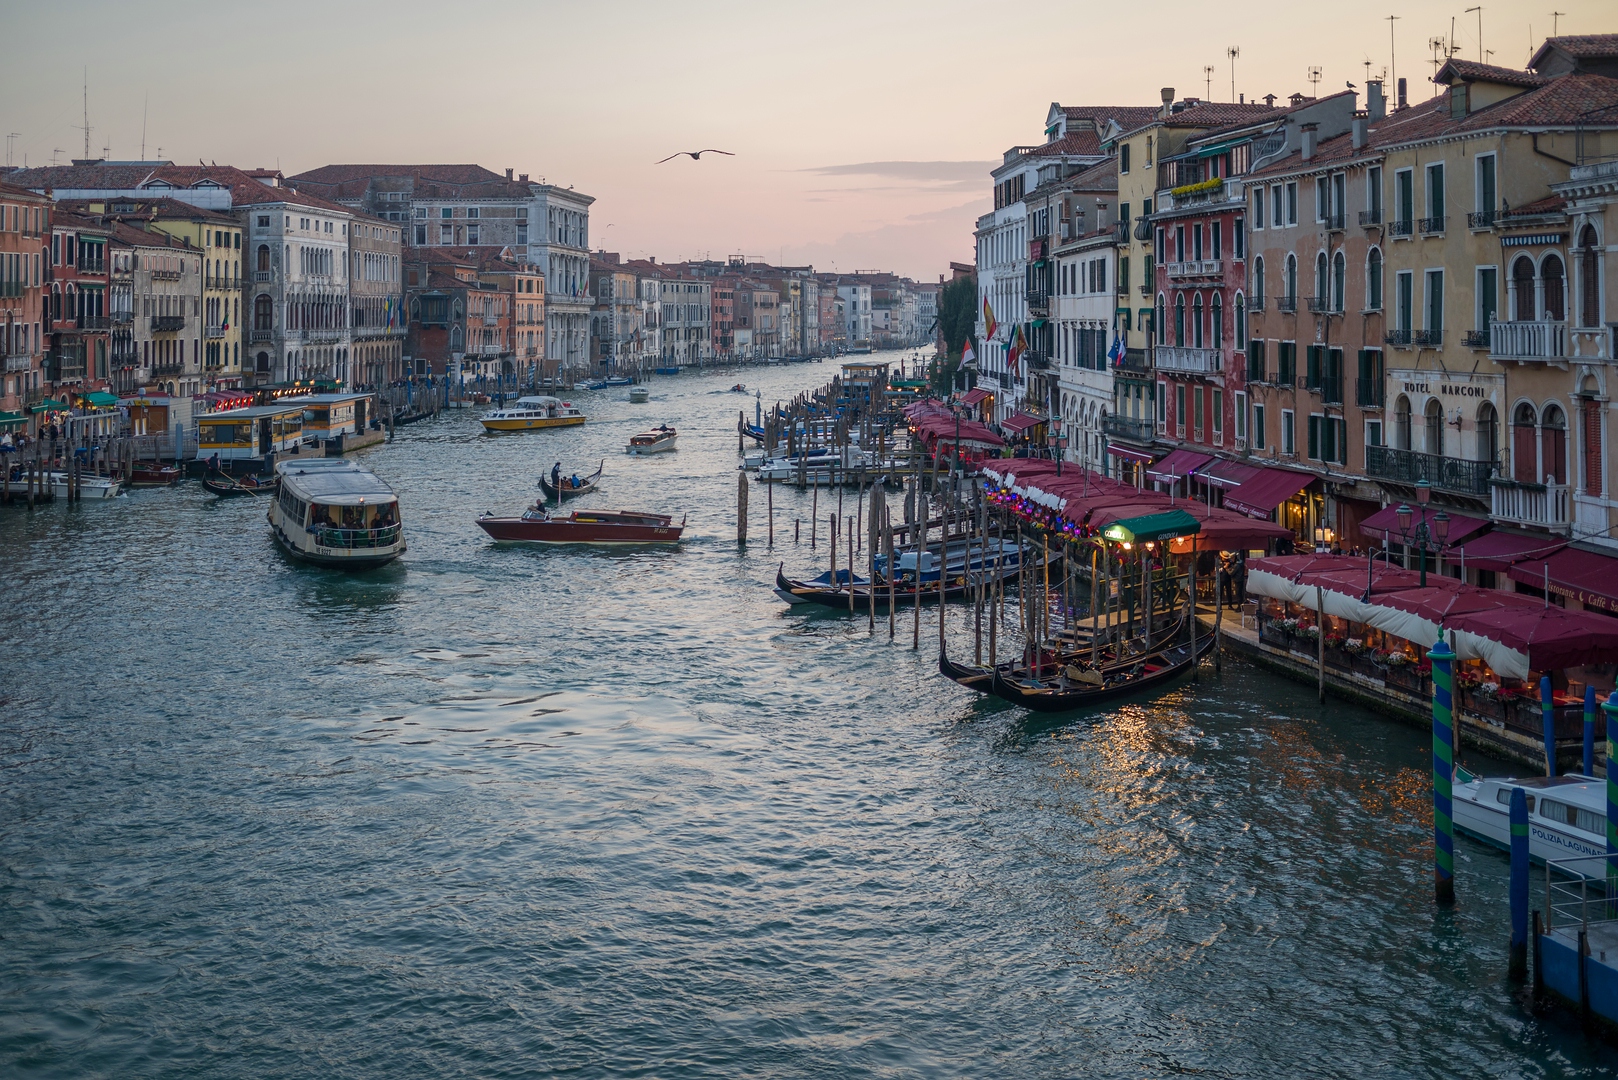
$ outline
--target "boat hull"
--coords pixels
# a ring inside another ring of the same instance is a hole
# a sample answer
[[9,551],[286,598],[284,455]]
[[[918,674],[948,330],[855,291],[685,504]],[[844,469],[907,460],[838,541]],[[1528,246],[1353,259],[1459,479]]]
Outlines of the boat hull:
[[1157,670],[1135,674],[1127,671],[1128,661],[1121,662],[1108,671],[1104,685],[1096,687],[1068,688],[1055,683],[1041,683],[1036,680],[1013,677],[996,669],[989,677],[989,692],[1006,701],[1037,712],[1054,713],[1072,712],[1106,701],[1169,685],[1188,673],[1190,669],[1212,650],[1214,642],[1211,633],[1197,642],[1196,653],[1193,657],[1189,641],[1171,651],[1179,655]]
[[626,448],[626,453],[637,456],[641,456],[674,451],[676,447],[675,439],[672,438],[655,443],[642,445],[631,445]]
[[364,554],[341,554],[335,549],[319,549],[307,550],[291,542],[279,528],[272,527],[272,534],[281,550],[292,559],[311,565],[348,571],[359,572],[375,569],[392,562],[405,552],[407,545],[402,541],[392,548]]
[[[1524,787],[1530,797],[1572,801],[1567,790],[1572,778],[1536,779],[1527,785],[1488,777],[1453,786],[1452,818],[1457,829],[1467,835],[1508,851],[1510,847],[1509,804],[1489,798],[1502,788]],[[1603,837],[1593,833],[1581,833],[1563,823],[1549,821],[1536,807],[1529,815],[1529,850],[1531,859],[1540,862],[1606,855]],[[1600,805],[1603,799],[1590,800],[1578,799],[1578,805]],[[1590,784],[1600,788],[1598,796],[1604,796],[1604,782],[1591,780]],[[1596,818],[1601,828],[1605,829],[1605,813],[1603,808]]]
[[[114,498],[120,494],[122,489],[121,481],[114,479],[92,475],[85,475],[80,478],[80,498],[84,501],[97,501]],[[54,498],[64,500],[70,498],[71,484],[71,475],[65,472],[46,472],[44,487],[50,490]]]
[[585,417],[576,417],[505,419],[481,419],[481,423],[487,432],[517,432],[584,425]]
[[477,520],[477,524],[495,541],[555,545],[581,544],[586,545],[673,545],[679,542],[684,527],[672,525],[664,526],[578,523],[566,520],[532,520],[521,518],[484,517]]

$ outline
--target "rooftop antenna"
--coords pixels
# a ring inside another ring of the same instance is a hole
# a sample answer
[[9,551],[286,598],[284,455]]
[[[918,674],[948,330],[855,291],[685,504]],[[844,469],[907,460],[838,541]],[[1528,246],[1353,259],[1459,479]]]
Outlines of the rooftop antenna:
[[20,137],[20,133],[8,133],[6,136],[6,163],[9,168],[13,163],[14,144],[15,140]]
[[83,82],[83,95],[84,123],[82,128],[84,136],[84,157],[87,161],[90,157],[90,133],[91,129],[88,123],[87,98],[87,65],[84,69]]
[[141,160],[146,160],[146,147],[147,119],[149,103],[149,89],[143,99],[143,117],[141,143]]
[[1391,15],[1386,17],[1390,24],[1390,51],[1391,79],[1392,85],[1397,86],[1397,73],[1395,43],[1394,22],[1402,17]]
[[[1436,36],[1429,39],[1427,44],[1433,54],[1434,73],[1435,77],[1441,65],[1441,55],[1447,55],[1447,41],[1441,36]],[[1436,81],[1433,85],[1433,94],[1437,93],[1437,86]]]
[[1486,62],[1486,55],[1483,45],[1483,37],[1482,18],[1483,6],[1479,5],[1471,8],[1465,9],[1466,13],[1477,12],[1478,16],[1478,41],[1480,62]]
[[1240,56],[1239,47],[1232,46],[1227,49],[1227,55],[1229,59],[1231,74],[1231,100],[1236,101],[1236,95],[1234,69],[1235,61]]
[[1215,69],[1214,65],[1205,65],[1203,69],[1205,76],[1205,96],[1204,100],[1211,100],[1211,79]]
[[1312,87],[1312,97],[1318,97],[1318,85],[1323,73],[1321,66],[1309,66],[1307,70],[1307,77]]
[[1552,11],[1553,21],[1553,37],[1559,35],[1559,17],[1567,14],[1559,11]]
[[52,160],[51,164],[54,166],[57,165],[57,156],[66,151],[59,148],[54,148],[52,151]]

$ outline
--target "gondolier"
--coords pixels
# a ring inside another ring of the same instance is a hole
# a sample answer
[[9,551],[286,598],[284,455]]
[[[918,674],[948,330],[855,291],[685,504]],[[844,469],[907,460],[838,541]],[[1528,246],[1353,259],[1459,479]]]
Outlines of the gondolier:
[[559,489],[560,485],[560,478],[561,470],[560,463],[558,460],[553,466],[551,473],[551,485],[553,489]]

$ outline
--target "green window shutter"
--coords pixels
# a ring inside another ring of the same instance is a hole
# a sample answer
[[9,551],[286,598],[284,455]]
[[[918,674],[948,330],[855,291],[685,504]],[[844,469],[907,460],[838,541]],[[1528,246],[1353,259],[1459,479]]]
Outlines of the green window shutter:
[[1308,458],[1317,460],[1321,459],[1320,446],[1320,423],[1321,417],[1311,415],[1308,419]]
[[1306,384],[1309,389],[1318,389],[1321,385],[1321,346],[1308,346],[1306,350]]
[[1358,378],[1362,380],[1368,380],[1372,378],[1371,369],[1371,354],[1370,350],[1362,349],[1358,351]]

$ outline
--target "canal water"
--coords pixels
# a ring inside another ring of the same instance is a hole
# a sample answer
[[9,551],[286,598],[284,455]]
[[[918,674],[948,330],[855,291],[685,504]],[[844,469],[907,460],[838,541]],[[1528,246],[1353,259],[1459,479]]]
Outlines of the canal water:
[[[569,431],[489,438],[466,411],[414,426],[359,457],[401,492],[410,551],[397,565],[357,578],[289,564],[271,544],[259,504],[210,498],[195,484],[88,506],[0,511],[0,1075],[27,1077],[684,1077],[1611,1076],[1615,1058],[1559,1016],[1527,1013],[1505,980],[1507,863],[1492,851],[1460,841],[1456,910],[1430,904],[1428,737],[1238,663],[1161,697],[1055,721],[981,699],[936,676],[936,614],[924,613],[920,653],[859,621],[788,610],[769,589],[778,560],[804,571],[826,556],[790,539],[810,497],[778,491],[775,551],[766,549],[763,488],[752,489],[753,544],[739,553],[734,538],[736,412],[753,401],[724,391],[737,378],[762,386],[766,404],[826,380],[823,365],[659,379],[643,406],[619,390],[575,394],[591,422]],[[678,551],[623,553],[495,548],[472,523],[478,512],[520,510],[554,460],[583,473],[607,460],[601,504],[689,515],[689,539]],[[630,433],[661,421],[681,428],[679,452],[641,460],[622,453]],[[952,648],[970,652],[960,608]]]

